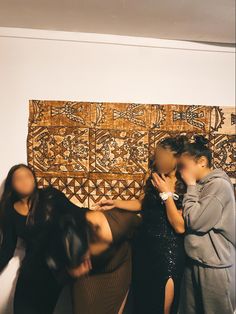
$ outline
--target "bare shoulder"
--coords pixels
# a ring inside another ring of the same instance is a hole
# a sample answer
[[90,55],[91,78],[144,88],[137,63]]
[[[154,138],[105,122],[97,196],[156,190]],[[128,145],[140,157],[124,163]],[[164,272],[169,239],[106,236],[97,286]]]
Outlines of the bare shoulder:
[[97,235],[101,240],[101,241],[112,242],[113,240],[112,232],[110,226],[106,217],[103,212],[99,211],[88,210],[86,213],[86,218],[95,228]]

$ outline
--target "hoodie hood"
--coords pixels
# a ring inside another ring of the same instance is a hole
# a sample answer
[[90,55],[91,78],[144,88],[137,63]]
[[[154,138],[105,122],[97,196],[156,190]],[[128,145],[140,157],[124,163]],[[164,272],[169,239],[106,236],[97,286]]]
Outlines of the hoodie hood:
[[210,172],[210,173],[205,176],[200,180],[199,181],[198,183],[200,184],[204,184],[208,182],[214,180],[212,179],[220,178],[224,179],[230,183],[232,186],[232,183],[228,175],[221,169],[215,169]]

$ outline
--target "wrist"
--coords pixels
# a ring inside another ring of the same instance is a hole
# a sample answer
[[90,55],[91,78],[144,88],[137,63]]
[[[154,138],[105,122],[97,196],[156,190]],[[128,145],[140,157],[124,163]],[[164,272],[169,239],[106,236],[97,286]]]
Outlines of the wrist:
[[160,192],[159,195],[162,200],[165,201],[170,197],[172,197],[173,193],[169,191],[162,191],[164,192]]
[[162,193],[171,193],[169,189],[162,189],[164,190],[160,191]]
[[119,200],[115,199],[113,202],[113,204],[115,208],[119,208]]
[[175,193],[168,191],[169,192],[165,192],[159,193],[160,198],[164,201],[168,200],[170,198],[174,199],[172,200],[177,200],[179,199],[179,195]]
[[197,190],[197,185],[196,184],[194,185],[187,185],[187,191],[185,192],[190,193],[195,193]]

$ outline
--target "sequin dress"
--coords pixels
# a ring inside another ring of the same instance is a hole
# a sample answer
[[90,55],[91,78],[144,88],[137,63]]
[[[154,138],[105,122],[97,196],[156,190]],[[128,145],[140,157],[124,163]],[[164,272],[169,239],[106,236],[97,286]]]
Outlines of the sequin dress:
[[[164,311],[165,287],[168,279],[172,278],[174,282],[174,300],[171,311],[171,314],[177,313],[179,300],[180,285],[185,263],[184,238],[183,234],[177,234],[170,224],[167,217],[165,205],[159,196],[159,194],[153,186],[149,177],[146,184],[145,196],[143,200],[142,211],[143,223],[136,238],[134,243],[133,264],[133,284],[132,286],[134,302],[134,314],[162,314]],[[174,202],[179,210],[182,206],[182,200],[183,196],[180,196],[179,200]]]

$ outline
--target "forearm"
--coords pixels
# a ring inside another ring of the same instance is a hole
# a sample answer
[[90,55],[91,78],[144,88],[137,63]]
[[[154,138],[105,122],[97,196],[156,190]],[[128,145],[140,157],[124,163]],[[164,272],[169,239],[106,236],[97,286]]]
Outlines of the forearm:
[[115,200],[114,202],[114,206],[117,208],[129,211],[140,211],[141,209],[141,200],[137,199],[133,200]]
[[199,213],[199,205],[200,207],[199,200],[199,193],[197,189],[196,185],[188,185],[187,187],[187,191],[185,195],[183,200],[184,212],[184,216],[186,216],[190,211],[198,211]]
[[222,209],[222,205],[217,198],[216,195],[212,195],[208,189],[200,198],[196,186],[190,185],[192,186],[188,186],[187,192],[184,197],[183,204],[183,214],[187,228],[200,232],[207,232],[214,227],[221,217]]
[[165,202],[167,217],[170,223],[174,229],[177,233],[184,233],[185,231],[185,227],[184,220],[182,215],[178,210],[172,197],[169,197]]

